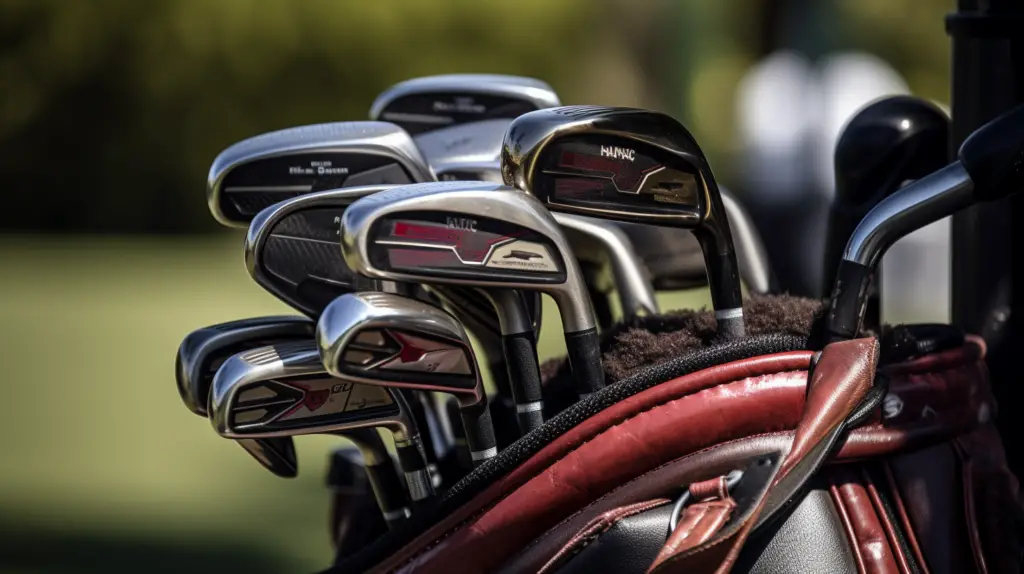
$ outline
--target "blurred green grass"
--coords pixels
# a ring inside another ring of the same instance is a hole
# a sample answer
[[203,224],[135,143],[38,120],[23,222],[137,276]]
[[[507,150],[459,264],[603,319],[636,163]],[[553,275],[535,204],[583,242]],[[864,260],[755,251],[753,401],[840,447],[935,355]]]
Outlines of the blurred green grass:
[[[0,237],[0,354],[6,378],[5,414],[0,421],[0,568],[1,572],[182,572],[246,571],[251,573],[315,571],[332,560],[327,536],[328,492],[322,485],[327,452],[341,439],[305,436],[297,441],[300,475],[288,481],[266,473],[232,442],[216,437],[208,424],[181,406],[173,378],[173,356],[183,335],[200,326],[250,316],[293,312],[250,281],[242,263],[240,234],[198,238]],[[547,302],[540,348],[541,359],[562,353],[559,316]],[[706,291],[663,297],[666,307],[708,305]]]

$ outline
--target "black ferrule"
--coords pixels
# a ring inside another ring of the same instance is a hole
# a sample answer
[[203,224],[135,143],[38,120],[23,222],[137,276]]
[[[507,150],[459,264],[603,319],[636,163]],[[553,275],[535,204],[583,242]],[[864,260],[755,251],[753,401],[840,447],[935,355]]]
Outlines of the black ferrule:
[[864,265],[844,259],[840,263],[838,270],[827,320],[828,330],[833,340],[853,339],[858,335],[866,308],[868,290],[872,277],[871,269]]
[[404,472],[409,473],[426,469],[426,463],[424,454],[417,443],[410,442],[400,445],[396,445],[396,450],[401,468]]
[[568,358],[578,393],[582,395],[588,395],[599,390],[604,387],[604,373],[600,353],[600,343],[596,327],[582,331],[565,333],[565,340]]

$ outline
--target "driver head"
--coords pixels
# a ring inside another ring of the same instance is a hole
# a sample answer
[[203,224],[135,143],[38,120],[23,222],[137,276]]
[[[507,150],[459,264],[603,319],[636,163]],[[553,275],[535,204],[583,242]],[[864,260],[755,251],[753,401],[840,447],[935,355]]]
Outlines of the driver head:
[[241,141],[224,150],[215,160],[209,172],[207,194],[210,211],[218,221],[227,226],[244,227],[260,210],[288,198],[320,190],[366,185],[399,184],[434,180],[433,174],[409,134],[396,125],[384,122],[361,121],[309,125],[271,132]]
[[456,394],[462,404],[477,404],[486,399],[477,363],[467,335],[459,321],[441,309],[407,297],[379,292],[364,292],[341,295],[325,309],[317,324],[316,338],[323,367],[328,373],[345,380],[370,383],[386,382],[389,386]]
[[370,119],[394,122],[415,135],[450,126],[499,118],[513,118],[530,111],[560,105],[560,101],[551,86],[540,80],[517,76],[486,74],[448,74],[410,79],[396,84],[382,92],[374,102],[369,113]]

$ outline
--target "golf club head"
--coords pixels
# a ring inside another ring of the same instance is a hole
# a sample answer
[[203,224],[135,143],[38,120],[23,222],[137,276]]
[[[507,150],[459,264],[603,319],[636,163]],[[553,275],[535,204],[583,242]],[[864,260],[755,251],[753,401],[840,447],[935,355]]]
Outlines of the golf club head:
[[533,110],[560,105],[560,101],[551,86],[540,80],[518,76],[487,74],[451,74],[416,78],[400,82],[382,92],[372,105],[368,118],[396,123],[415,136],[433,130],[455,125],[501,118],[512,118]]
[[535,196],[550,210],[614,220],[691,229],[702,246],[720,333],[729,339],[744,335],[739,272],[728,220],[719,189],[705,156],[694,138],[678,121],[664,114],[639,109],[590,106],[573,106],[534,111],[514,119],[508,129],[502,151],[501,166],[504,182]]
[[316,338],[324,369],[338,378],[364,384],[452,394],[459,400],[461,417],[470,444],[473,461],[482,462],[497,455],[496,438],[478,365],[467,335],[459,321],[441,309],[410,298],[378,292],[344,294],[326,308],[318,323]]
[[255,136],[230,146],[217,156],[209,172],[207,194],[210,211],[219,222],[230,227],[245,227],[259,211],[285,199],[317,191],[337,188],[369,185],[400,184],[434,180],[434,176],[409,134],[396,125],[385,122],[362,121],[316,124],[291,128]]
[[342,220],[342,252],[351,269],[370,277],[400,281],[428,281],[476,287],[503,287],[547,291],[564,306],[563,321],[568,330],[580,331],[594,327],[587,294],[570,247],[556,221],[536,199],[501,185],[484,182],[439,182],[404,186],[363,198],[350,206]]
[[504,135],[510,123],[510,119],[494,119],[462,124],[458,124],[421,134],[415,137],[416,143],[440,181],[462,181],[475,180],[502,183],[499,160]]
[[379,292],[361,292],[340,296],[326,308],[317,324],[316,339],[324,369],[333,376],[356,382],[370,384],[384,382],[394,387],[455,394],[463,404],[476,404],[486,400],[478,366],[466,333],[459,321],[443,310],[410,298]]
[[983,201],[995,201],[1024,191],[1024,105],[1020,105],[987,123],[970,135],[960,147],[957,161],[909,184],[879,202],[862,220],[850,237],[837,273],[828,319],[828,330],[833,340],[848,339],[858,335],[863,320],[871,279],[883,254],[896,241],[910,232]]
[[[226,359],[239,352],[275,343],[312,339],[315,323],[303,317],[273,316],[246,319],[218,324],[196,330],[185,337],[177,350],[175,374],[178,390],[184,404],[194,414],[206,418],[208,414],[207,406],[213,378],[217,370]],[[262,465],[277,476],[291,478],[297,475],[298,469],[293,440],[289,437],[261,439],[241,439],[236,442]]]
[[237,353],[272,344],[295,341],[311,341],[315,332],[315,323],[307,318],[291,316],[267,316],[234,321],[208,326],[189,333],[180,344],[176,358],[176,379],[179,393],[184,404],[192,413],[205,418],[209,415],[207,408],[212,381],[217,371],[224,361]]
[[210,418],[219,435],[229,438],[274,437],[310,434],[337,434],[353,428],[384,427],[395,433],[397,442],[407,440],[409,435],[418,433],[406,403],[399,393],[383,387],[357,384],[330,377],[323,369],[315,342],[310,341],[266,346],[237,354],[225,361],[215,376],[210,402]]
[[853,231],[867,213],[880,201],[900,188],[904,183],[924,177],[950,163],[948,148],[950,122],[947,113],[932,102],[912,96],[898,95],[876,100],[862,109],[848,121],[837,142],[834,157],[836,187],[835,196],[830,208],[824,267],[824,294],[831,289],[843,250]]
[[318,317],[323,308],[341,294],[354,291],[385,289],[380,281],[372,280],[352,272],[338,252],[341,216],[350,204],[360,198],[395,186],[359,186],[318,192],[291,198],[262,210],[251,222],[245,240],[244,254],[247,271],[256,283],[285,303],[310,317]]

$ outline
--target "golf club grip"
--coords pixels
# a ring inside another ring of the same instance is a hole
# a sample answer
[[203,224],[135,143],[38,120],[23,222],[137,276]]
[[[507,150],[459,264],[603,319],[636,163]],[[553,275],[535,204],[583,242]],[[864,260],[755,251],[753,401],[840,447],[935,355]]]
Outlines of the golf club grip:
[[465,405],[460,406],[460,413],[473,466],[476,467],[497,455],[497,447],[496,436],[486,398],[475,404]]
[[543,411],[541,379],[535,341],[532,330],[524,333],[505,335],[502,340],[512,396],[517,410],[517,416],[521,432],[525,434],[543,424]]
[[401,443],[396,442],[396,450],[401,467],[406,479],[406,483],[411,500],[414,504],[425,499],[432,498],[434,494],[432,483],[429,474],[425,457],[419,440],[412,440]]
[[398,470],[392,458],[388,456],[375,465],[366,465],[366,473],[378,504],[389,529],[393,529],[405,519],[408,508],[408,498],[399,477]]
[[867,294],[872,278],[871,268],[849,260],[843,259],[840,263],[836,276],[836,280],[827,320],[827,327],[832,340],[842,340],[855,338],[858,334],[867,302]]
[[730,248],[726,253],[720,253],[716,250],[710,249],[705,249],[705,262],[713,306],[716,313],[719,335],[726,339],[735,339],[745,335],[745,327],[742,312],[743,303],[742,298],[741,284],[735,250]]
[[568,358],[578,394],[583,398],[603,388],[604,384],[604,373],[600,353],[600,342],[596,327],[581,331],[573,332],[565,332],[565,340]]

